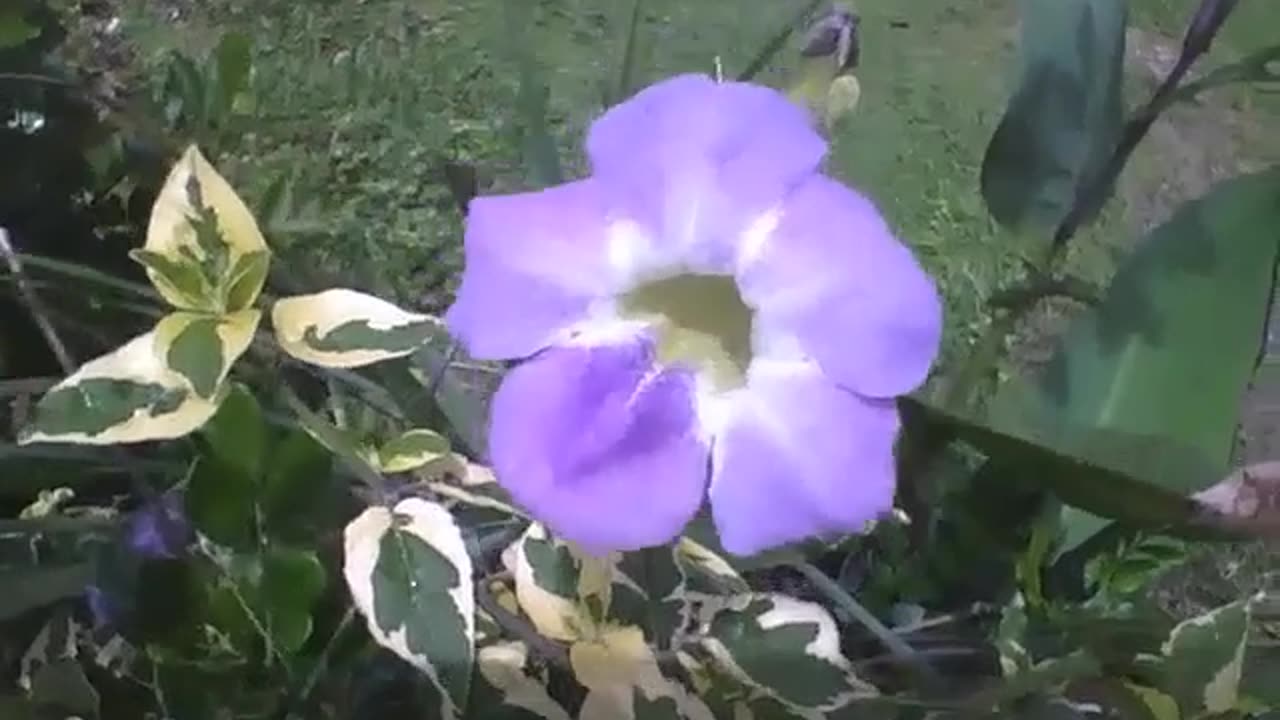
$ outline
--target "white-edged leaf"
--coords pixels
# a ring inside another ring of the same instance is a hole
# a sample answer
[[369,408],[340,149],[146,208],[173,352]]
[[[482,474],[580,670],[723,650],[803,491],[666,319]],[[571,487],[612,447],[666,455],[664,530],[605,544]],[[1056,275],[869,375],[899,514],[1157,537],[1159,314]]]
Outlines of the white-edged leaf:
[[608,618],[618,624],[639,626],[644,629],[648,641],[663,649],[677,646],[691,615],[690,601],[686,593],[687,580],[684,569],[678,559],[675,546],[666,545],[623,554],[618,562],[612,589]]
[[574,643],[570,649],[570,663],[576,678],[588,691],[578,716],[579,720],[714,720],[714,716],[704,703],[682,686],[664,677],[641,629],[636,627],[611,627],[604,630],[591,639]]
[[776,594],[756,594],[722,609],[711,620],[703,645],[723,668],[739,680],[758,689],[795,708],[810,710],[829,710],[841,707],[856,698],[874,696],[876,690],[855,676],[847,659],[842,655],[837,625],[829,613],[819,605]]
[[751,590],[745,581],[729,562],[704,546],[687,537],[682,537],[677,545],[677,556],[687,576],[687,594],[692,598],[702,598],[706,596],[747,593]]
[[1250,600],[1241,600],[1215,609],[1200,616],[1183,621],[1176,626],[1163,646],[1165,680],[1163,689],[1176,698],[1186,716],[1223,713],[1237,706],[1250,620]]
[[[246,256],[262,258],[269,250],[253,215],[226,180],[217,172],[195,146],[190,146],[170,171],[153,206],[143,250],[153,259],[158,256],[178,264],[189,264],[193,259],[210,271],[205,274],[225,295],[235,283],[239,285],[237,307],[226,308],[226,298],[199,298],[194,305],[189,287],[175,286],[172,276],[160,271],[155,262],[144,262],[149,279],[165,299],[180,308],[213,310],[242,309],[248,306],[261,290],[266,274],[250,268],[265,261],[241,261]],[[210,218],[214,223],[206,227],[202,222]]]
[[43,396],[35,408],[33,421],[21,432],[18,443],[53,442],[95,445],[123,444],[182,437],[201,427],[213,416],[226,392],[225,385],[210,399],[198,397],[183,377],[167,368],[156,352],[157,333],[153,330],[131,340],[117,350],[89,361]]
[[441,690],[443,717],[456,718],[466,706],[474,662],[475,609],[472,567],[461,532],[450,513],[439,505],[420,498],[406,498],[393,508],[370,507],[348,525],[344,534],[344,573],[356,607],[365,615],[370,633],[377,642],[425,672]]
[[425,429],[413,429],[403,433],[384,444],[378,450],[378,458],[381,471],[389,473],[399,473],[447,462],[449,469],[457,471],[457,458],[450,451],[449,441],[438,433]]
[[533,522],[522,536],[513,543],[504,554],[504,562],[513,573],[517,598],[523,611],[542,635],[555,640],[570,641],[590,635],[608,611],[617,554],[604,558],[593,557],[583,552],[573,544],[551,536],[542,525]]
[[170,313],[156,325],[156,353],[170,370],[182,376],[199,396],[208,399],[218,392],[236,360],[248,349],[261,318],[261,310],[251,309],[223,316],[184,312]]
[[528,518],[527,514],[513,505],[508,493],[498,484],[494,472],[490,468],[457,458],[462,469],[457,473],[448,473],[451,477],[442,480],[432,479],[426,481],[427,487],[437,494],[467,505],[495,510],[520,518]]
[[324,367],[352,368],[409,355],[443,329],[441,322],[433,316],[408,312],[387,301],[349,289],[335,288],[318,293],[279,299],[272,308],[272,321],[278,341],[286,352],[299,360]]
[[549,695],[543,679],[531,674],[527,666],[528,654],[526,646],[522,642],[508,641],[482,647],[477,652],[477,674],[473,681],[471,701],[468,707],[468,718],[507,717],[516,708],[522,716],[549,720],[571,720],[569,713]]

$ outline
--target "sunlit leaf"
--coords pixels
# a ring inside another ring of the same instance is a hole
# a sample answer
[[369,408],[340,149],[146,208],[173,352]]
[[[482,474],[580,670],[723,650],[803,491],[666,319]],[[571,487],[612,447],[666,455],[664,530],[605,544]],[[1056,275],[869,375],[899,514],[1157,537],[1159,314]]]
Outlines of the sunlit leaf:
[[549,695],[544,681],[531,673],[528,664],[528,651],[523,643],[511,641],[498,643],[479,648],[476,661],[477,673],[473,679],[471,700],[468,709],[468,717],[501,720],[572,720],[567,711]]
[[272,322],[281,348],[298,360],[325,367],[357,367],[411,354],[442,329],[440,321],[432,316],[408,312],[378,298],[348,289],[331,289],[316,294],[284,298],[275,303],[272,310]]
[[472,566],[460,529],[448,511],[436,504],[419,498],[406,498],[393,508],[369,507],[345,529],[344,573],[355,604],[365,616],[370,634],[379,643],[426,673],[442,692],[444,717],[457,718],[466,706],[474,661],[475,608]]
[[454,461],[454,457],[451,453],[448,440],[434,431],[423,429],[412,429],[394,438],[380,447],[378,451],[379,462],[383,472],[394,473],[405,472],[444,460]]
[[220,317],[195,313],[179,312],[169,314],[159,322],[156,328],[156,351],[171,371],[183,376],[200,397],[208,399],[218,392],[236,360],[246,351],[251,343],[262,314],[257,310],[245,310],[237,313]]
[[[171,170],[153,206],[144,251],[166,257],[173,263],[197,262],[207,278],[224,293],[231,287],[233,268],[242,268],[241,258],[248,254],[270,252],[251,212],[227,182],[208,162],[195,146],[190,146]],[[187,292],[177,292],[168,274],[161,275],[148,264],[148,276],[165,299],[183,309],[226,310],[226,297],[203,298],[199,306],[191,307]],[[238,307],[247,307],[260,291],[265,272],[256,287],[244,281],[245,274],[241,271],[236,297]]]
[[841,652],[838,628],[830,614],[819,605],[776,594],[745,596],[738,605],[721,610],[712,620],[704,645],[724,668],[740,680],[791,706],[803,709],[827,710],[841,707],[855,698],[874,695],[874,690],[855,676],[848,661]]
[[1124,110],[1122,89],[1124,72],[1127,7],[1126,0],[1021,0],[1021,75],[1015,92],[986,151],[981,174],[982,193],[993,216],[1002,224],[1019,229],[1029,224],[1050,228],[1062,220],[1082,186],[1098,177],[1118,141]]
[[117,350],[87,363],[48,392],[36,406],[33,420],[23,431],[19,443],[58,442],[98,445],[131,443],[181,437],[201,427],[216,411],[221,399],[222,390],[209,399],[198,397],[182,376],[168,368],[157,353],[157,334],[154,330],[133,339]]
[[1238,699],[1250,619],[1250,601],[1234,602],[1178,624],[1163,647],[1165,659],[1163,689],[1175,698],[1186,716],[1191,717],[1203,712],[1222,713],[1234,708]]
[[580,720],[714,720],[710,711],[702,701],[681,686],[663,676],[651,648],[647,645],[642,630],[634,627],[608,628],[591,639],[574,643],[570,649],[570,663],[576,678],[588,691],[578,716]]

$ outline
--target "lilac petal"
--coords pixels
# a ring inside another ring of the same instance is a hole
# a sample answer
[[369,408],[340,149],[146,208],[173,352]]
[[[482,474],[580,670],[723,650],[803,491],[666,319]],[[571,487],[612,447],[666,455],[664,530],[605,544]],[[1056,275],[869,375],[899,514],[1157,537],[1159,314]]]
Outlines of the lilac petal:
[[775,228],[737,275],[742,294],[768,324],[788,330],[834,381],[870,398],[889,398],[909,392],[924,382],[940,347],[942,329],[942,305],[935,284],[914,257],[910,249],[895,238],[871,200],[829,178],[815,175],[787,199]]
[[716,441],[713,474],[709,493],[713,517],[724,549],[738,555],[749,555],[826,532],[853,532],[892,508],[895,485],[893,446],[900,423],[893,401],[868,400],[833,384],[811,365],[793,364],[778,368],[754,367],[746,390]]
[[597,184],[586,179],[532,193],[474,198],[469,208],[465,238],[465,268],[455,302],[446,315],[446,323],[473,358],[491,360],[527,357],[548,346],[559,332],[585,317],[590,301],[611,291],[606,234],[606,218]]
[[743,83],[718,83],[704,75],[681,75],[651,86],[599,118],[589,130],[586,146],[595,177],[603,184],[611,205],[649,230],[666,256],[680,256],[692,269],[704,272],[731,271],[740,233],[762,211],[780,201],[792,187],[817,170],[828,146],[814,129],[807,113],[774,89]]
[[559,536],[579,543],[590,552],[624,551],[663,544],[678,534],[700,506],[706,483],[708,448],[700,438],[693,403],[693,377],[685,371],[656,367],[653,343],[645,337],[599,345],[553,347],[510,372],[494,398],[489,451],[497,478],[519,504]]

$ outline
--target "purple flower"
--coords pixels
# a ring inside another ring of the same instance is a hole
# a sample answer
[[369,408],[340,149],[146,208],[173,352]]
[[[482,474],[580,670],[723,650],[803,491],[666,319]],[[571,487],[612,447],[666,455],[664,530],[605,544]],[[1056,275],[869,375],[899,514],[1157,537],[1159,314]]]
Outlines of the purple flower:
[[666,543],[678,535],[707,497],[724,548],[742,556],[821,533],[855,531],[891,508],[895,487],[893,447],[900,424],[893,399],[922,384],[939,348],[942,310],[935,286],[868,199],[818,171],[828,149],[802,109],[765,87],[685,74],[652,86],[597,119],[586,138],[592,176],[539,192],[476,198],[470,205],[465,242],[466,272],[446,322],[475,358],[528,360],[509,373],[493,401],[489,457],[499,479],[516,500],[553,531],[591,551],[630,550]]
[[126,541],[130,549],[141,557],[156,559],[170,559],[178,557],[186,545],[190,535],[190,526],[184,514],[182,494],[170,492],[141,508],[131,515],[126,526]]

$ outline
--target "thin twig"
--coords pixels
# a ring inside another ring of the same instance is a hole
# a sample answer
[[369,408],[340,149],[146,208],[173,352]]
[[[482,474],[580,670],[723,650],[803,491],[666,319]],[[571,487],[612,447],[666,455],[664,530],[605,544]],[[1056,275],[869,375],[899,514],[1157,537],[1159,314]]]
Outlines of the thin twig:
[[840,586],[817,567],[807,562],[803,562],[792,565],[819,591],[849,614],[875,636],[891,654],[895,656],[904,664],[912,668],[922,678],[934,684],[938,681],[939,677],[931,665],[900,637],[882,623]]
[[[348,606],[346,612],[326,643],[312,668],[291,704],[295,707],[303,707],[321,678],[329,670],[329,660],[341,637],[351,625],[355,618],[356,612],[354,606]],[[298,717],[290,713],[287,717]]]
[[477,605],[490,615],[499,626],[518,639],[522,640],[529,648],[554,665],[566,669],[571,669],[568,652],[565,647],[543,636],[530,624],[501,605],[488,590],[488,583],[493,581],[491,577],[476,582],[475,597]]
[[69,376],[76,371],[76,365],[49,319],[43,305],[29,285],[18,257],[9,241],[9,232],[0,226],[0,250],[16,282],[18,292],[63,371]]

